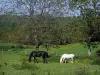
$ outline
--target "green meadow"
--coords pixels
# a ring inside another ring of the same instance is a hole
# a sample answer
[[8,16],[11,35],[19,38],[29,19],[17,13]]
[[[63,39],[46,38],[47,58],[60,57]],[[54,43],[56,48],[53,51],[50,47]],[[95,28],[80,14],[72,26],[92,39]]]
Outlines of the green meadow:
[[[35,50],[35,47],[34,46],[26,45],[21,45],[6,43],[0,43],[0,75],[99,75],[100,73],[100,65],[95,63],[96,64],[92,64],[94,63],[96,58],[95,53],[96,50],[100,49],[100,46],[99,46],[96,48],[92,48],[92,53],[91,57],[88,57],[87,52],[87,47],[84,46],[84,44],[77,43],[73,44],[65,45],[60,45],[60,46],[56,48],[50,47],[48,52],[51,57],[49,58],[48,59],[48,64],[46,64],[42,63],[42,59],[40,58],[38,58],[39,63],[32,63],[34,62],[28,63],[28,56],[32,50]],[[71,60],[68,61],[68,63],[64,63],[64,64],[59,63],[59,61],[61,54],[65,54],[63,53],[71,53],[75,54],[78,58],[76,59],[74,63],[71,63]],[[41,45],[40,50],[47,50],[42,46]]]

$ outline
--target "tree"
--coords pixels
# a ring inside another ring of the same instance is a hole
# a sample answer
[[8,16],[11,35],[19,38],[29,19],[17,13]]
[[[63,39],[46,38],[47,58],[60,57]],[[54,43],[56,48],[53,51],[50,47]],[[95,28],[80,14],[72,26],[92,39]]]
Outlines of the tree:
[[[47,44],[48,46],[48,42],[49,44],[51,40],[55,40],[49,37],[52,37],[49,35],[47,34],[50,33],[53,35],[52,36],[57,37],[53,34],[52,33],[52,31],[50,29],[54,27],[50,27],[53,20],[54,21],[55,21],[54,24],[54,25],[57,24],[56,21],[55,22],[56,17],[63,15],[65,13],[61,10],[63,10],[66,4],[66,2],[65,2],[66,0],[17,0],[17,7],[19,8],[23,8],[24,6],[25,10],[21,13],[25,15],[28,14],[27,16],[29,16],[30,20],[29,18],[29,23],[27,27],[29,28],[30,32],[28,37],[31,41],[34,40],[35,40],[36,44],[36,48],[39,48],[40,45],[44,43],[46,48],[48,47]],[[54,33],[56,29],[57,30],[55,27],[54,31]],[[25,12],[26,10],[26,13]]]
[[80,0],[82,1],[76,0],[72,0],[72,4],[76,5],[76,7],[79,11],[80,10],[81,15],[80,15],[84,22],[84,24],[88,26],[88,38],[86,42],[86,43],[88,47],[88,56],[92,55],[91,54],[91,49],[90,49],[93,44],[90,43],[97,41],[100,41],[100,36],[98,35],[100,32],[99,33],[100,29],[100,22],[98,21],[98,17],[100,19],[99,13],[100,13],[98,10],[98,8],[100,8],[98,5],[97,7],[97,2],[98,4],[99,0]]

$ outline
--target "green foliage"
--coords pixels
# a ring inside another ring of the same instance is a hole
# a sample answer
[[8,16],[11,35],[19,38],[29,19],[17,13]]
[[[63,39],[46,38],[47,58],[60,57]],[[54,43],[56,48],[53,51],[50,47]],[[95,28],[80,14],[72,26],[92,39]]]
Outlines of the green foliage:
[[20,44],[15,47],[17,48],[24,48],[24,46]]
[[25,45],[19,44],[7,43],[0,43],[0,51],[10,51],[8,52],[17,51],[23,51],[25,49],[31,49],[35,47],[31,45]]
[[33,73],[30,74],[32,75],[37,75],[37,74],[33,72]]
[[100,57],[96,57],[93,61],[92,64],[96,65],[100,65]]
[[[87,31],[88,31],[85,25],[84,27],[82,23],[79,23],[82,21],[78,21],[81,19],[78,17],[72,17],[74,18],[68,17],[64,18],[62,17],[58,17],[50,19],[45,20],[40,18],[39,16],[33,17],[35,16],[31,17],[26,18],[28,17],[26,16],[25,16],[22,18],[19,17],[21,16],[13,16],[15,17],[17,21],[15,21],[16,25],[15,23],[15,27],[12,27],[14,28],[9,30],[10,26],[8,25],[9,26],[4,25],[6,26],[1,28],[6,32],[0,34],[3,36],[0,37],[1,39],[2,40],[10,42],[18,43],[23,44],[21,43],[28,44],[34,44],[38,41],[41,41],[42,43],[46,43],[46,42],[50,44],[53,43],[53,44],[57,44],[57,45],[61,43],[64,44],[70,43],[73,42],[77,42],[84,39],[85,37],[86,39]],[[35,23],[38,25],[34,25],[36,24],[32,21],[31,21],[32,19],[37,20],[41,20],[37,22],[39,23]],[[10,19],[11,23],[13,20],[14,19],[9,17],[7,16],[3,16],[5,17],[9,19],[10,18],[11,20]],[[34,36],[37,36],[37,41],[36,41]],[[3,18],[1,17],[0,17],[1,19]],[[85,36],[82,35],[84,34]],[[5,28],[7,29],[4,29]]]
[[88,67],[79,67],[81,68],[76,68],[73,73],[73,75],[90,75],[90,71]]
[[12,67],[18,70],[33,70],[33,71],[38,69],[38,68],[35,64],[31,64],[25,61],[24,61],[20,64],[12,64]]
[[100,50],[97,50],[95,53],[96,56],[100,57]]
[[39,68],[35,65],[24,62],[21,64],[21,65],[20,69],[24,69],[22,70],[26,69],[35,70]]
[[89,57],[82,57],[84,58],[80,58],[76,59],[76,62],[81,63],[87,64],[91,64],[93,61],[94,60],[87,58]]
[[[96,7],[98,2],[100,1],[96,0],[91,0],[93,1],[87,0],[69,0],[71,1],[67,3],[70,3],[68,7],[71,8],[73,8],[73,11],[80,10],[80,16],[74,17],[76,16],[66,17],[60,17],[62,16],[61,14],[65,15],[65,11],[63,14],[62,10],[64,10],[66,6],[66,0],[60,0],[54,1],[42,0],[42,3],[41,0],[37,2],[37,0],[33,1],[27,0],[27,2],[23,1],[17,1],[19,5],[18,7],[20,7],[23,5],[27,7],[28,4],[31,10],[28,10],[30,16],[26,15],[24,15],[21,13],[23,15],[17,15],[14,13],[7,13],[3,15],[0,15],[0,37],[1,41],[5,41],[10,42],[24,44],[35,44],[39,42],[53,44],[59,45],[60,44],[66,44],[75,42],[79,42],[84,40],[88,38],[90,36],[95,32],[99,32],[100,30],[100,21],[99,12],[96,11],[99,11],[98,7]],[[50,9],[54,14],[53,15],[50,11],[51,14],[47,13],[46,11],[41,11],[40,8],[42,9],[43,10],[46,8]],[[33,8],[34,7],[36,7],[37,8],[39,13],[37,14],[34,13],[38,11]],[[55,8],[55,11],[53,12],[53,9],[51,9],[52,7]],[[99,33],[94,36],[98,37],[99,35]],[[23,46],[18,46],[21,48],[23,48]],[[40,6],[37,6],[39,2]],[[46,4],[45,7],[43,5],[44,4]],[[40,7],[44,7],[45,8],[42,8]],[[15,48],[13,45],[12,48],[14,47]],[[91,7],[93,8],[90,8]],[[41,13],[43,14],[40,14]]]

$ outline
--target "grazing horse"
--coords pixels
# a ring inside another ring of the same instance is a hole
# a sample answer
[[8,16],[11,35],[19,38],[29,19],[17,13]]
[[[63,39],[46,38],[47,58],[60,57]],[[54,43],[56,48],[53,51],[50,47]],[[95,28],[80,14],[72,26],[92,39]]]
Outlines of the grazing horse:
[[72,64],[75,56],[74,54],[63,54],[60,59],[60,63],[66,63],[67,58],[68,59],[72,59]]
[[49,52],[43,51],[32,51],[29,56],[29,62],[31,62],[31,58],[34,57],[34,63],[38,63],[37,59],[35,58],[38,57],[42,57],[43,59],[43,63],[48,63],[47,58],[49,58],[48,53]]

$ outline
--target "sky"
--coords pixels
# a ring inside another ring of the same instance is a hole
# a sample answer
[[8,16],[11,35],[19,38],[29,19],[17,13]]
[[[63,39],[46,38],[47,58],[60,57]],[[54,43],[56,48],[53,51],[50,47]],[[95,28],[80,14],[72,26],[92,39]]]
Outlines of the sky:
[[[2,10],[4,10],[4,11],[11,11],[13,9],[14,6],[13,6],[13,4],[16,5],[14,4],[14,0],[0,0],[0,14],[3,14],[4,12]],[[77,16],[80,15],[80,11],[79,10],[75,10],[73,11],[68,9],[69,8],[69,3],[68,3],[68,0],[66,0],[66,5],[67,5],[66,7],[67,7],[66,11],[69,11],[69,12],[67,12],[67,14],[65,14],[65,16],[71,16],[72,15],[72,16]],[[25,10],[24,6],[23,8],[21,8],[20,10],[19,9],[16,9],[17,10],[17,12],[21,10],[22,11],[22,10]],[[11,1],[11,3],[9,1]],[[27,11],[26,11],[27,12]],[[28,14],[28,13],[27,13]]]
[[[0,14],[1,14],[5,13],[1,11],[3,10],[6,11],[11,11],[13,8],[15,4],[15,0],[0,0]],[[66,15],[64,16],[79,16],[80,14],[80,10],[71,10],[67,8],[69,8],[69,4],[68,0],[66,0],[66,7],[68,7],[64,10],[68,11]],[[23,10],[24,12],[25,10],[24,6],[23,8],[19,9],[21,10],[17,9],[15,10],[18,12],[19,12]],[[100,7],[100,2],[98,2],[97,5],[98,6]],[[91,8],[93,7],[91,6],[90,6]],[[27,11],[26,12],[28,15]],[[12,2],[9,2],[10,1]],[[92,3],[91,2],[91,4],[92,4]]]

